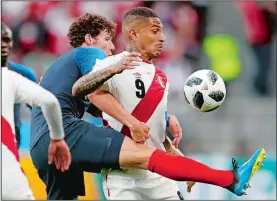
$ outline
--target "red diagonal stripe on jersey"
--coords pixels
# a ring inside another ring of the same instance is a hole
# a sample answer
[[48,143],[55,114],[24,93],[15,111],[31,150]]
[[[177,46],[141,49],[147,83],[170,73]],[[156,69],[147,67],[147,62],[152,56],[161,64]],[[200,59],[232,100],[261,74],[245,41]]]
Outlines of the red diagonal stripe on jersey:
[[[163,97],[167,82],[167,78],[166,76],[160,69],[156,68],[156,70],[155,75],[151,84],[148,90],[145,95],[138,104],[135,108],[131,114],[135,117],[140,121],[146,123],[152,115],[155,110],[159,104]],[[121,132],[127,136],[131,138],[131,136],[130,131],[128,127],[124,125],[122,128]]]
[[[13,153],[16,158],[16,159],[20,164],[19,159],[19,155],[16,142],[15,136],[10,125],[6,119],[2,116],[1,115],[2,129],[2,143]],[[23,169],[21,167],[21,171],[25,174]]]
[[7,146],[8,149],[13,153],[16,158],[16,159],[19,163],[19,155],[16,142],[15,140],[15,136],[12,131],[12,129],[10,125],[6,119],[2,116],[1,115],[2,129],[2,143]]

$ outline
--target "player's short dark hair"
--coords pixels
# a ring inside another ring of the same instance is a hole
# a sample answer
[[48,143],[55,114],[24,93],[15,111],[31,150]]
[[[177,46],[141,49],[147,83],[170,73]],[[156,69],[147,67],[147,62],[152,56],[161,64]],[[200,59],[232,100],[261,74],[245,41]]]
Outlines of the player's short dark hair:
[[134,8],[133,8],[130,10],[125,14],[124,19],[128,17],[129,16],[135,16],[148,18],[152,17],[156,17],[159,18],[157,14],[151,9],[146,7],[136,7]]
[[80,17],[72,23],[69,29],[68,36],[70,44],[73,48],[80,47],[85,41],[85,36],[86,34],[90,34],[93,38],[99,35],[101,31],[106,30],[113,38],[115,34],[115,32],[116,24],[102,16],[99,15],[86,13]]
[[157,14],[151,9],[146,7],[135,7],[128,11],[124,16],[123,23],[123,27],[127,26],[132,23],[135,22],[144,20],[148,20],[150,18],[159,18]]

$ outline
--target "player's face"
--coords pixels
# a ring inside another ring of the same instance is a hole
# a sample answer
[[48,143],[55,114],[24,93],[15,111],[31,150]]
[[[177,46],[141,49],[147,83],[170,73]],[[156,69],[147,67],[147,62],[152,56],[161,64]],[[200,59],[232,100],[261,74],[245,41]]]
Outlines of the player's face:
[[95,39],[94,42],[93,46],[102,50],[105,52],[106,56],[111,56],[112,54],[112,52],[115,48],[114,44],[113,44],[111,35],[106,31],[104,30],[103,32],[102,30],[98,36],[93,39]]
[[13,45],[12,40],[12,34],[11,30],[7,28],[3,28],[1,32],[2,36],[1,51],[1,58],[5,60],[10,55],[12,48]]
[[137,46],[138,50],[140,50],[142,54],[146,54],[150,59],[159,57],[161,53],[163,46],[164,41],[165,43],[165,37],[162,32],[163,25],[159,18],[149,18],[149,21],[144,22],[142,23],[140,28],[137,33]]

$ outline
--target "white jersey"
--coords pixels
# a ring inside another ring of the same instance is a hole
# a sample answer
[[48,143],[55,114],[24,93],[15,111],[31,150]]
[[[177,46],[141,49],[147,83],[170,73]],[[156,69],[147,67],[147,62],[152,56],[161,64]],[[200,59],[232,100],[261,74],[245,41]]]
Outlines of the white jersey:
[[[14,112],[14,103],[25,103],[34,106],[41,106],[49,124],[51,131],[51,137],[55,139],[62,139],[64,135],[62,127],[61,113],[57,99],[49,92],[15,72],[11,71],[4,67],[2,70],[2,114],[1,118],[2,128],[2,144],[1,142],[2,152],[2,191],[3,199],[34,199],[27,180],[20,166],[19,159],[19,154],[17,149],[17,145],[15,137]],[[60,117],[51,117],[56,115]]]
[[[165,139],[166,123],[167,100],[168,90],[168,84],[167,79],[164,73],[152,64],[141,62],[139,63],[141,64],[134,69],[124,71],[120,74],[115,75],[105,83],[109,88],[109,92],[121,103],[125,110],[129,112],[139,120],[146,123],[150,128],[150,137],[146,140],[145,144],[152,146],[165,151],[163,143]],[[124,56],[130,54],[127,52],[122,52],[122,53],[109,57],[103,60],[97,60],[96,64],[92,72],[97,71],[119,61]],[[131,177],[141,179],[148,179],[154,177],[160,177],[160,176],[147,170],[128,169],[127,174]],[[105,113],[103,113],[103,118],[108,122],[109,126],[122,133],[129,135],[129,129],[116,120],[112,117]],[[116,175],[121,174],[116,172],[114,174]],[[111,172],[108,176],[112,176]]]

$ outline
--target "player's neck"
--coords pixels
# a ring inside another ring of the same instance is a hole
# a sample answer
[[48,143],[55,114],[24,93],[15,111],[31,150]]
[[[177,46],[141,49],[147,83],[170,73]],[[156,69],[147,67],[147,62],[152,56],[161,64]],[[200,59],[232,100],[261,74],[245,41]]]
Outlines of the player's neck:
[[146,54],[142,51],[138,50],[135,46],[131,46],[127,45],[126,51],[129,52],[137,52],[142,54],[141,58],[143,62],[152,64],[152,59],[147,56],[147,54]]

